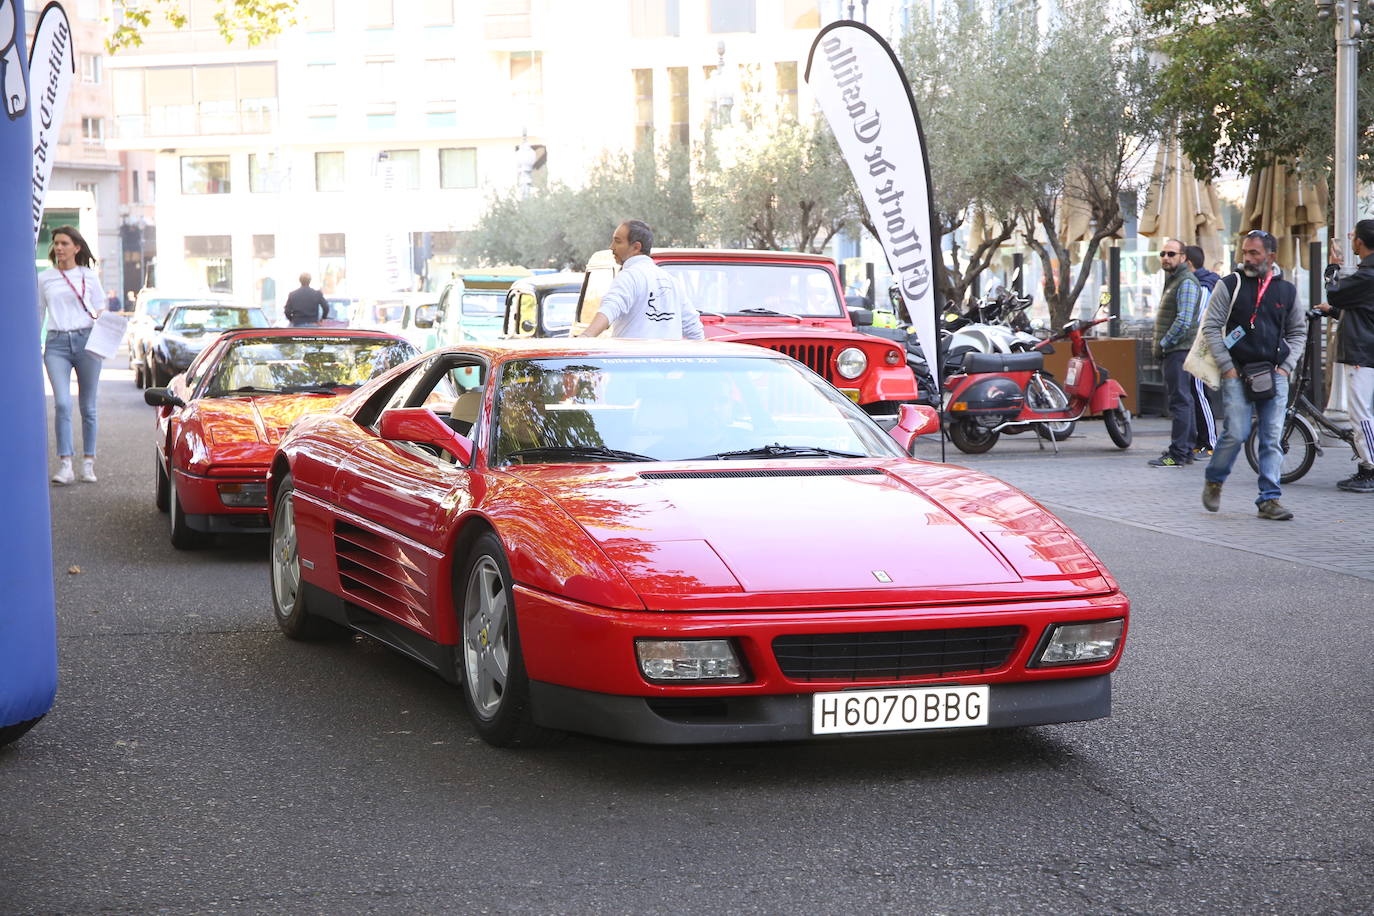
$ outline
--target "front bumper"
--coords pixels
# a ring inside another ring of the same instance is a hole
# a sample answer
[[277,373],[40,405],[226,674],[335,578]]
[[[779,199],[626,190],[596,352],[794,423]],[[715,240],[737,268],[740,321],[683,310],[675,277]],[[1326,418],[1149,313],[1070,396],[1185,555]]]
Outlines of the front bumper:
[[[814,736],[811,729],[811,694],[689,697],[635,697],[596,693],[532,680],[530,687],[535,719],[542,726],[634,742],[660,744],[727,743],[844,738],[913,734],[913,731]],[[1091,720],[1110,716],[1111,684],[1109,673],[1095,676],[1031,682],[996,683],[990,686],[989,725],[972,728],[921,730],[921,734],[975,731]]]
[[217,476],[199,476],[176,470],[176,489],[188,527],[200,532],[256,534],[270,532],[270,527],[266,507],[231,507],[224,505],[219,493],[219,484],[265,484],[265,467],[259,475]]

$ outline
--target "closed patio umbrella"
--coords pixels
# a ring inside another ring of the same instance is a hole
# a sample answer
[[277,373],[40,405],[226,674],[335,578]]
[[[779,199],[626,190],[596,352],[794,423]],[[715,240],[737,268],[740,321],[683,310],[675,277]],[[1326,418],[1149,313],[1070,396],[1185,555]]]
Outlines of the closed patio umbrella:
[[1171,137],[1160,144],[1147,192],[1146,203],[1139,225],[1139,235],[1162,242],[1168,238],[1177,238],[1186,245],[1197,245],[1203,248],[1207,264],[1214,264],[1221,256],[1221,238],[1222,222],[1217,194],[1211,183],[1195,178],[1192,163],[1182,152],[1176,139]]
[[1325,181],[1312,181],[1301,178],[1284,163],[1267,165],[1251,178],[1242,219],[1241,233],[1255,229],[1262,229],[1274,235],[1278,241],[1278,264],[1287,271],[1300,264],[1306,265],[1307,243],[1315,239],[1319,230],[1327,225],[1328,192]]

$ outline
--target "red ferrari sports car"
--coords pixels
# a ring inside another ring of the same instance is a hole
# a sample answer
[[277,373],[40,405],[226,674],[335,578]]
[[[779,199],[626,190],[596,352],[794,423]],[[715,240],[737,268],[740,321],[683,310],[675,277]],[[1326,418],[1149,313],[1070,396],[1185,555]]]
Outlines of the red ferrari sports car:
[[158,510],[170,513],[170,541],[178,550],[201,546],[213,532],[267,532],[266,471],[282,433],[303,413],[331,409],[365,381],[412,358],[418,351],[404,339],[380,332],[298,329],[235,330],[218,336],[167,388],[145,389],[145,402],[157,407],[156,424],[155,500]]
[[535,744],[569,730],[641,742],[726,742],[1031,725],[1109,716],[1110,684],[1127,628],[1128,600],[1091,551],[1054,516],[1019,491],[987,475],[907,457],[912,436],[939,428],[933,410],[906,405],[891,436],[834,387],[796,361],[768,349],[725,343],[571,339],[498,342],[445,349],[410,362],[365,385],[334,411],[304,417],[282,438],[267,478],[271,508],[271,591],[276,620],[289,638],[316,638],[344,628],[369,634],[459,684],[478,733],[495,745]]

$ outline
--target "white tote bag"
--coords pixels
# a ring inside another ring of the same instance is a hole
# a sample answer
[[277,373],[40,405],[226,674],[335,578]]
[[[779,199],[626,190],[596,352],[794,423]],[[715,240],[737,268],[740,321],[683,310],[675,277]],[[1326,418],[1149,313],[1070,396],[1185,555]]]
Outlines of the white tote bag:
[[118,349],[127,329],[128,318],[116,312],[103,311],[96,318],[90,334],[85,345],[85,351],[89,352],[103,360],[113,356]]
[[1210,291],[1203,290],[1208,294],[1200,309],[1201,318],[1192,344],[1183,364],[1184,370],[1215,391],[1221,388],[1221,376],[1219,368],[1205,338],[1202,327],[1205,322],[1206,309],[1210,302]]

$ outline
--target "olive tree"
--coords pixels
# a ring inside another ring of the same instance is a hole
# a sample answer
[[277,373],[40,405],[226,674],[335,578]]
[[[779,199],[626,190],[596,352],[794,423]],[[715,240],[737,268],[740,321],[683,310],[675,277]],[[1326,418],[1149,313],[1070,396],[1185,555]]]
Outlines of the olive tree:
[[[216,27],[228,44],[240,39],[250,46],[256,45],[280,32],[283,26],[294,24],[298,0],[218,0],[213,17]],[[142,34],[158,17],[177,30],[189,26],[191,0],[123,0],[106,46],[112,55],[121,49],[141,45],[143,41]]]

